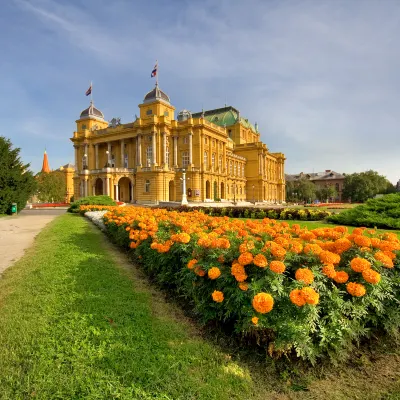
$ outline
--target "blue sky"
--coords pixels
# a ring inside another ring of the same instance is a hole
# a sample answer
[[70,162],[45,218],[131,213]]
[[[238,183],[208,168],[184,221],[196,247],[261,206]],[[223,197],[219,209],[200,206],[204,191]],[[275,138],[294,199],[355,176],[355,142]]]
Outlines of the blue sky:
[[400,54],[397,47],[400,34],[400,1],[332,0],[262,0],[156,1],[148,2],[128,0],[10,0],[2,3],[0,18],[0,105],[1,135],[10,138],[14,145],[20,147],[23,160],[36,172],[41,168],[43,149],[47,148],[51,169],[75,160],[71,138],[79,114],[90,102],[84,94],[92,80],[95,105],[102,110],[106,118],[121,117],[122,122],[132,121],[145,94],[155,85],[150,76],[155,60],[159,59],[159,83],[178,111],[184,108],[195,111],[233,105],[250,121],[258,123],[262,139],[272,152],[285,152],[287,173],[321,171],[328,169],[348,173],[374,169],[395,183],[400,177]]

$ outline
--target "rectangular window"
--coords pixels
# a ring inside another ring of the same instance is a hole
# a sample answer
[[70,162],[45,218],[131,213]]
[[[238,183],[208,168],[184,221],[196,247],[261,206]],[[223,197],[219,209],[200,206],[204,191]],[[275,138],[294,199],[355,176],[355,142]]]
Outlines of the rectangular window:
[[185,152],[182,153],[182,167],[187,167],[189,164],[189,153],[185,151]]
[[152,110],[150,109],[146,111],[147,116],[148,115],[152,115]]
[[212,166],[215,170],[215,153],[213,153],[212,156]]
[[150,182],[151,181],[147,180],[145,182],[145,191],[146,193],[150,193]]
[[146,158],[147,166],[149,167],[152,161],[153,152],[152,151],[152,146],[148,146],[146,150]]
[[128,156],[126,153],[124,156],[124,168],[128,168]]
[[186,135],[183,139],[183,144],[188,144],[188,138]]
[[204,168],[207,169],[208,167],[208,153],[206,150],[204,153]]
[[219,172],[222,172],[222,157],[220,154],[219,159]]

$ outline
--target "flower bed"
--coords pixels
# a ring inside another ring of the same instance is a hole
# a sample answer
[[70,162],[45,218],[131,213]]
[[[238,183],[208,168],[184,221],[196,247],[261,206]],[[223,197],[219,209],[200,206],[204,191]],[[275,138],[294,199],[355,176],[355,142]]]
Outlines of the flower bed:
[[36,204],[32,204],[32,208],[40,208],[57,207],[68,207],[71,205],[68,203],[34,203]]
[[400,243],[396,235],[390,233],[378,234],[373,230],[357,228],[349,235],[346,227],[322,228],[309,230],[268,219],[262,221],[242,220],[207,216],[199,212],[178,213],[159,209],[125,207],[108,211],[104,217],[108,234],[120,245],[132,249],[132,254],[146,272],[192,307],[202,321],[217,321],[230,327],[240,334],[254,337],[267,348],[270,355],[295,354],[314,363],[318,358],[328,355],[332,358],[349,354],[355,342],[380,330],[396,337],[400,323],[399,299],[400,295]]
[[[322,220],[331,215],[330,212],[323,210],[313,210],[294,208],[262,208],[262,209],[251,207],[208,207],[200,206],[195,208],[196,210],[208,215],[217,216],[227,216],[233,218],[243,218],[260,219],[267,218],[285,220],[287,219],[292,220],[315,221]],[[168,211],[187,212],[192,212],[194,207],[181,206],[176,208],[168,207],[159,207]]]

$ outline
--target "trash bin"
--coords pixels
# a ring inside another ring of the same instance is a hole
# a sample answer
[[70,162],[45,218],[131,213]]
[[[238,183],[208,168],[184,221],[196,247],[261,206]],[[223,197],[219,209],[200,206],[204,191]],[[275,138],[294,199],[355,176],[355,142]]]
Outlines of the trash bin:
[[17,203],[12,203],[11,208],[11,213],[13,214],[17,213]]

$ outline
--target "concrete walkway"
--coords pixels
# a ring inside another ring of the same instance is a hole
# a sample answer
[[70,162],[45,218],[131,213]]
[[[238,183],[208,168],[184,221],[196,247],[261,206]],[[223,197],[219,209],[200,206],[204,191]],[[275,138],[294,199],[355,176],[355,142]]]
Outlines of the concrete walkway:
[[24,255],[25,250],[33,244],[35,236],[41,231],[45,225],[58,216],[66,212],[66,210],[23,210],[19,215],[0,218],[0,274],[7,268]]

